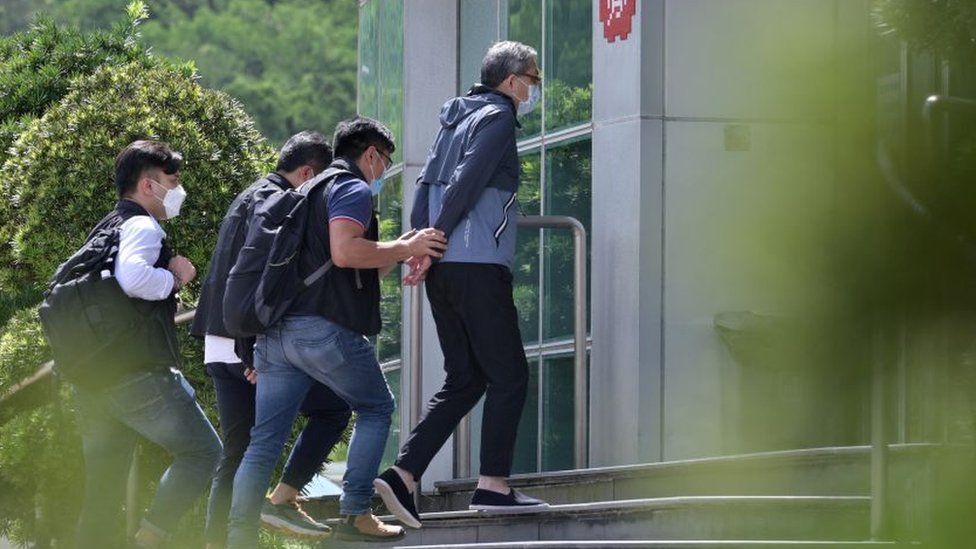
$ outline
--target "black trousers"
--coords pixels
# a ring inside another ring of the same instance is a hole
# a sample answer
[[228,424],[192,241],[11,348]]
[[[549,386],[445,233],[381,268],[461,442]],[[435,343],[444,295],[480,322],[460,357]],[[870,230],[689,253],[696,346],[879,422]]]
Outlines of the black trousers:
[[428,401],[426,414],[402,447],[396,465],[419,477],[462,419],[485,394],[485,401],[481,435],[481,475],[507,477],[511,472],[517,429],[526,397],[528,369],[513,298],[512,275],[506,267],[492,264],[447,263],[433,265],[426,279],[426,288],[445,361],[446,380],[442,388]]

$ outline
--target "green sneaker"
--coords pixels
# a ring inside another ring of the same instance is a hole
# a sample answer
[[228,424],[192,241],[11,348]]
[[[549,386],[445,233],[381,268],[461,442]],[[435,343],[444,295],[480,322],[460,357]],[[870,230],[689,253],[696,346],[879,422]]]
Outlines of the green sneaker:
[[262,527],[288,535],[304,539],[324,539],[330,537],[332,532],[331,528],[312,519],[301,507],[297,501],[278,505],[272,504],[270,500],[266,499],[263,505],[260,516]]

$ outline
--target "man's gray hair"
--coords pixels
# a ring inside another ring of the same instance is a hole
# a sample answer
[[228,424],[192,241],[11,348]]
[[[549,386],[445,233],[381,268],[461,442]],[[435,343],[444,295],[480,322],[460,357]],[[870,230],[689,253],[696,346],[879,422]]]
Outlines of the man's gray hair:
[[483,59],[481,69],[481,84],[495,89],[511,74],[525,74],[532,65],[536,63],[537,51],[533,48],[520,42],[510,41],[502,41],[491,46]]

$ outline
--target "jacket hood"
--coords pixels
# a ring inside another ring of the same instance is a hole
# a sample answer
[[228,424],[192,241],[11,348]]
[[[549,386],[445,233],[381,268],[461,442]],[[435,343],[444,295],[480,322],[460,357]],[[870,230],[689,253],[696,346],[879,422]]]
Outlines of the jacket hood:
[[441,125],[446,128],[453,128],[470,115],[489,105],[498,105],[515,111],[515,106],[512,100],[503,94],[481,84],[477,84],[470,89],[466,95],[449,100],[441,109],[440,118]]

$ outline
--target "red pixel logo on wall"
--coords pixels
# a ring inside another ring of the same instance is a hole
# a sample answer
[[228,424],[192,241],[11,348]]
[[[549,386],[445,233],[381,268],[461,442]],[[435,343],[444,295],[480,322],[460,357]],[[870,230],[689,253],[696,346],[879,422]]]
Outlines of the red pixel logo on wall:
[[619,37],[622,41],[627,39],[632,29],[632,19],[636,12],[636,8],[637,0],[600,0],[600,5],[599,18],[603,25],[603,29],[604,35],[607,41],[612,43]]

